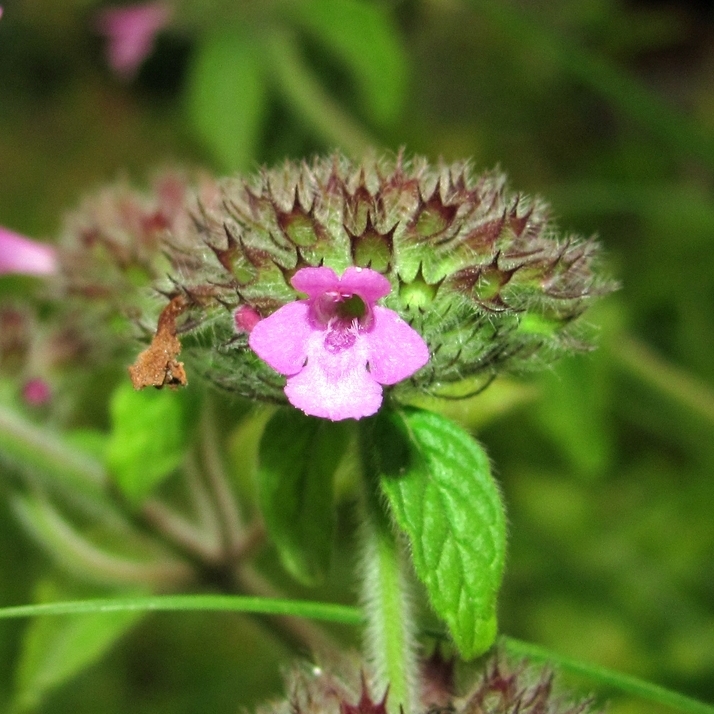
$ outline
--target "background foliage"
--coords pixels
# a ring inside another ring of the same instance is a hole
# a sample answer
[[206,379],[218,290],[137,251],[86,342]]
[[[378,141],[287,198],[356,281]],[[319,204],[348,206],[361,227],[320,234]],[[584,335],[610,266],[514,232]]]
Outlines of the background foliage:
[[[536,379],[501,381],[470,405],[454,404],[454,415],[473,428],[489,451],[508,504],[510,546],[499,610],[503,632],[659,682],[709,701],[714,700],[714,358],[714,42],[714,16],[707,3],[606,0],[531,1],[417,0],[184,1],[134,83],[122,83],[109,72],[91,19],[100,6],[87,0],[16,0],[5,4],[0,37],[0,224],[39,238],[56,234],[60,215],[88,189],[124,174],[142,183],[158,165],[192,165],[227,173],[339,146],[354,154],[369,145],[451,159],[472,157],[477,168],[503,167],[515,188],[547,197],[562,227],[600,236],[622,289],[588,318],[600,328],[600,348],[591,354],[566,360]],[[65,627],[51,652],[40,644],[61,621],[4,622],[0,626],[0,707],[14,702],[46,712],[230,712],[280,691],[279,668],[292,653],[254,621],[234,614],[152,614],[131,630],[131,617],[117,617],[103,631],[128,633],[86,670],[77,651],[100,654],[107,648],[100,632]],[[0,605],[99,594],[68,577],[28,539],[4,498],[0,499]],[[292,595],[352,603],[351,543],[343,538],[324,586],[300,588],[284,573],[273,550],[261,554],[260,565]],[[69,425],[76,428],[106,427],[113,415],[101,388],[93,404]],[[653,711],[652,705],[621,697],[611,707],[618,714]],[[245,433],[233,434],[234,472],[244,475]],[[3,277],[0,293],[23,292],[27,283]],[[128,460],[118,466],[131,481],[133,466]],[[357,633],[344,629],[337,634],[353,643]],[[346,503],[338,533],[352,516]],[[80,676],[65,682],[72,667]]]

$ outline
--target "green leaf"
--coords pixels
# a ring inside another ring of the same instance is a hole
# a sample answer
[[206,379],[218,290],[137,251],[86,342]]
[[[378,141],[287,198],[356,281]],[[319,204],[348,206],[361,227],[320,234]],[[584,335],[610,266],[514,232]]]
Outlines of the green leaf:
[[380,123],[388,123],[397,117],[403,105],[406,93],[407,61],[404,49],[399,40],[398,30],[385,9],[376,4],[359,0],[309,0],[295,4],[298,23],[351,71],[367,109],[374,120]]
[[[77,613],[58,618],[39,617],[30,624],[24,633],[16,676],[15,706],[22,712],[38,706],[47,692],[67,681],[102,657],[119,638],[143,616],[142,611],[126,611]],[[44,582],[39,586],[38,599],[43,601],[66,597],[68,593],[53,582]]]
[[124,495],[132,504],[138,505],[180,465],[190,444],[188,424],[189,397],[185,391],[159,390],[136,391],[126,382],[120,385],[112,396],[110,408],[112,429],[107,449],[107,463],[108,469]]
[[505,516],[499,492],[491,476],[488,458],[482,448],[461,428],[438,414],[423,411],[411,410],[403,413],[381,416],[375,432],[377,459],[382,475],[381,484],[397,523],[409,538],[416,573],[426,587],[433,608],[445,620],[457,647],[465,659],[477,656],[490,647],[496,637],[496,599],[503,572],[506,540]]
[[256,158],[266,104],[265,79],[262,71],[259,45],[244,33],[224,32],[206,37],[197,49],[188,81],[187,96],[187,107],[189,119],[198,135],[220,165],[229,171],[250,169]]
[[277,411],[267,424],[261,440],[258,473],[259,501],[268,531],[277,546],[284,568],[303,584],[314,585],[321,580],[329,567],[335,522],[335,514],[333,478],[346,446],[347,435],[346,424],[308,417],[291,407]]
[[543,395],[534,411],[539,425],[560,449],[578,475],[590,479],[601,477],[607,472],[612,462],[614,447],[612,418],[608,410],[612,403],[613,374],[611,360],[603,349],[591,354],[568,356],[560,361],[555,370],[544,372],[540,379],[543,388]]

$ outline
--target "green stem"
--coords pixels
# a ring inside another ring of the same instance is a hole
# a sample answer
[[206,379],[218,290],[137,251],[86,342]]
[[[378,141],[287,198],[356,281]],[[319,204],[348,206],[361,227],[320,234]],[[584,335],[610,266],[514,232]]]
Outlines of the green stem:
[[233,490],[230,484],[223,464],[215,420],[214,408],[209,399],[205,406],[201,424],[201,441],[203,460],[210,487],[213,493],[222,522],[226,550],[229,557],[233,557],[240,549],[244,539],[244,527]]
[[666,361],[645,344],[634,338],[623,336],[612,345],[612,352],[620,364],[636,377],[656,388],[711,422],[714,423],[714,388]]
[[408,714],[417,710],[418,665],[415,636],[416,628],[410,594],[406,556],[404,550],[379,497],[379,485],[371,454],[371,424],[362,430],[362,449],[364,470],[366,478],[362,532],[362,598],[366,621],[365,640],[365,655],[375,671],[376,685],[381,689],[372,696],[380,696],[389,687],[387,707],[390,714],[397,714],[402,710]]
[[554,652],[546,648],[502,635],[500,642],[510,654],[556,665],[562,670],[594,680],[602,686],[616,689],[665,706],[690,714],[714,714],[714,706],[696,700],[635,677],[599,666],[586,663]]
[[280,90],[291,105],[328,143],[337,145],[354,157],[361,157],[368,149],[377,145],[369,134],[326,93],[304,62],[294,39],[289,33],[275,31],[269,39],[267,45],[274,78]]
[[83,578],[114,585],[145,585],[155,588],[173,588],[184,586],[193,579],[193,571],[187,563],[167,555],[156,554],[153,558],[142,560],[133,560],[103,550],[86,539],[45,500],[15,495],[10,503],[21,523],[65,568]]
[[72,490],[97,493],[106,485],[106,475],[100,463],[67,445],[56,433],[37,426],[5,407],[0,407],[0,454],[23,467],[46,474],[50,474]]
[[26,482],[34,486],[40,484],[46,489],[78,507],[87,515],[99,519],[106,525],[120,531],[129,527],[127,520],[110,499],[107,487],[109,478],[101,462],[67,444],[57,432],[36,425],[19,414],[5,407],[0,406],[0,459],[14,466]]
[[230,595],[201,595],[168,595],[94,599],[15,606],[0,608],[0,619],[13,619],[48,615],[57,616],[61,615],[106,612],[146,611],[163,612],[190,611],[221,611],[284,616],[307,618],[350,625],[362,624],[362,613],[355,608],[342,605],[309,601]]

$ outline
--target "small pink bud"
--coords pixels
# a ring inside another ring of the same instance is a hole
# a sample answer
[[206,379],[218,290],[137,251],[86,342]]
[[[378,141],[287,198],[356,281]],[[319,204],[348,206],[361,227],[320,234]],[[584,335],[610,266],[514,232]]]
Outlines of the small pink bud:
[[31,406],[41,406],[47,404],[50,400],[52,395],[50,386],[46,381],[40,378],[34,378],[27,381],[24,386],[22,392],[23,399]]
[[255,309],[246,305],[243,305],[236,310],[234,314],[234,322],[236,331],[250,334],[254,328],[262,319]]

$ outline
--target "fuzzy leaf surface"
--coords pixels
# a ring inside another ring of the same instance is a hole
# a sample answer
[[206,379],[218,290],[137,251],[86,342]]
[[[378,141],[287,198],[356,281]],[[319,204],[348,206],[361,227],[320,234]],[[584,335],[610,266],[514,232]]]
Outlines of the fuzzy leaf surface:
[[267,424],[261,440],[258,473],[259,502],[269,534],[277,546],[284,568],[305,585],[314,585],[323,578],[329,566],[335,525],[334,476],[346,446],[347,434],[345,424],[306,416],[296,409],[288,408],[277,411]]
[[377,431],[377,461],[382,464],[381,487],[389,502],[396,522],[409,538],[415,571],[425,586],[434,609],[445,621],[462,656],[471,659],[491,647],[496,635],[496,599],[503,572],[506,540],[505,516],[499,491],[491,475],[488,458],[478,443],[458,426],[440,415],[424,411],[411,410],[382,417],[384,424]]

